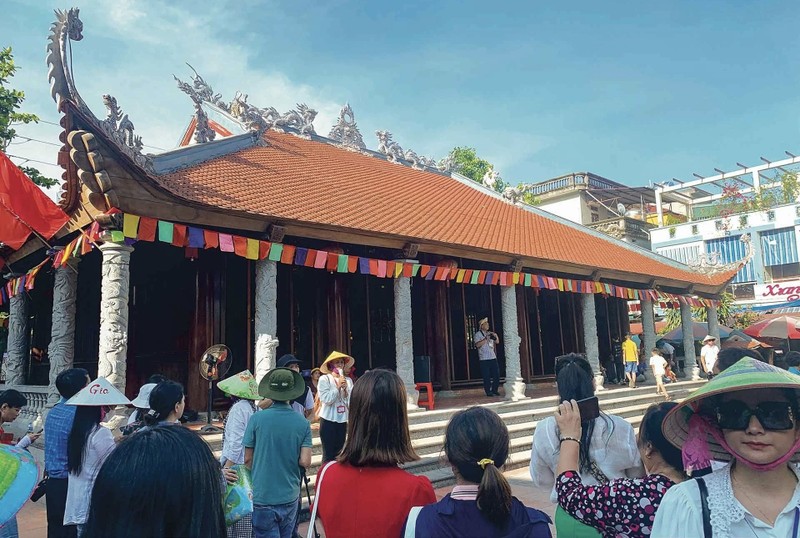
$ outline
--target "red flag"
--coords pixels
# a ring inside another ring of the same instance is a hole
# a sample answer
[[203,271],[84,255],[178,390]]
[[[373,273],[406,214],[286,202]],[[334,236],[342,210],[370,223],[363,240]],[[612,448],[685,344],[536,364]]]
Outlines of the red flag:
[[14,164],[4,153],[0,151],[0,241],[17,251],[25,242],[33,230],[46,239],[50,239],[70,218]]

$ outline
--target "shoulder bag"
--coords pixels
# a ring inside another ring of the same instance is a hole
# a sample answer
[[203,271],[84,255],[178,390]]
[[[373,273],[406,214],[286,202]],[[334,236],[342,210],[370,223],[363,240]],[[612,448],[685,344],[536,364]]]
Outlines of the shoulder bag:
[[321,487],[325,473],[330,467],[336,463],[335,461],[331,461],[324,466],[318,476],[316,483],[316,492],[308,528],[307,538],[315,538],[315,534],[317,534],[316,527],[316,519],[321,491]]

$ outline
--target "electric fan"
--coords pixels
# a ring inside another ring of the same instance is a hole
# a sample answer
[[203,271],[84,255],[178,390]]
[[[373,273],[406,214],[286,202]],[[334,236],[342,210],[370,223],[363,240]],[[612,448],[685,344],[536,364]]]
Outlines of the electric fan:
[[208,381],[207,424],[200,429],[201,434],[214,433],[218,433],[223,430],[212,425],[211,417],[212,413],[213,393],[213,383],[223,377],[230,368],[232,360],[232,355],[230,350],[226,345],[220,344],[215,344],[208,348],[203,354],[199,363],[199,367],[200,375]]

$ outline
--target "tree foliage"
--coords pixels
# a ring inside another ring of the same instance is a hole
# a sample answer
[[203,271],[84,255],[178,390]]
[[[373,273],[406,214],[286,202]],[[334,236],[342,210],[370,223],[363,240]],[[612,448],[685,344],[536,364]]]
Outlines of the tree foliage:
[[[746,308],[736,308],[734,304],[734,297],[731,293],[724,292],[720,298],[720,302],[717,308],[717,318],[719,324],[728,327],[741,330],[759,321],[763,316],[759,313]],[[676,308],[669,309],[665,317],[666,323],[662,333],[666,333],[680,326],[681,322],[680,310]],[[692,308],[692,317],[693,321],[702,322],[707,322],[707,309],[703,307]]]
[[[481,183],[485,174],[494,168],[492,164],[478,156],[475,148],[467,147],[456,147],[449,153],[455,165],[455,169],[458,173],[475,181]],[[495,191],[502,192],[506,185],[502,180],[498,180],[494,187]]]
[[[27,113],[20,111],[21,106],[25,98],[24,92],[9,87],[9,82],[18,68],[14,64],[12,51],[10,47],[0,49],[0,151],[5,152],[16,135],[13,124],[21,124],[38,123],[39,119],[35,114]],[[57,181],[42,174],[35,168],[23,165],[21,168],[35,184],[44,187],[56,186]]]

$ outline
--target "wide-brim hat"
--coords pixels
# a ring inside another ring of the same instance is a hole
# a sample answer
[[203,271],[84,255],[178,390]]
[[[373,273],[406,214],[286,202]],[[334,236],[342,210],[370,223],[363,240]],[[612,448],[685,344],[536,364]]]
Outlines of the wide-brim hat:
[[277,367],[287,367],[291,364],[296,364],[300,365],[302,362],[293,355],[291,354],[286,354],[281,356],[277,363]]
[[261,399],[259,392],[259,387],[253,375],[248,369],[217,383],[218,388],[227,394],[240,398],[251,400],[257,400]]
[[67,405],[82,406],[104,406],[131,405],[131,401],[104,377],[98,377],[66,402]]
[[717,340],[717,338],[715,336],[711,335],[707,335],[703,338],[702,342],[705,343],[706,341],[713,340]]
[[479,326],[484,323],[488,323],[489,321],[488,317],[483,317],[485,318],[480,319],[478,323],[479,325]]
[[[731,392],[746,390],[760,390],[772,388],[787,389],[795,391],[800,401],[800,376],[750,357],[745,357],[723,371],[706,384],[691,394],[682,402],[668,413],[662,425],[662,430],[665,438],[678,448],[682,448],[688,437],[689,421],[695,412],[699,411],[708,398]],[[709,434],[707,441],[709,450],[713,458],[720,461],[728,461],[733,457]]]
[[320,371],[324,374],[329,374],[330,372],[328,365],[330,362],[341,359],[345,360],[345,368],[350,368],[354,365],[355,361],[353,357],[337,351],[332,351],[329,355],[325,360],[320,366]]
[[276,401],[291,401],[302,395],[306,389],[306,385],[302,376],[297,372],[288,368],[279,367],[269,371],[262,379],[258,387],[258,392],[261,397],[270,399]]
[[131,405],[137,408],[144,409],[149,409],[149,399],[151,391],[158,385],[155,383],[148,383],[141,386],[137,395],[135,399],[131,401]]
[[0,526],[5,525],[22,507],[30,497],[38,481],[38,469],[33,456],[25,450],[9,445],[0,445]]

